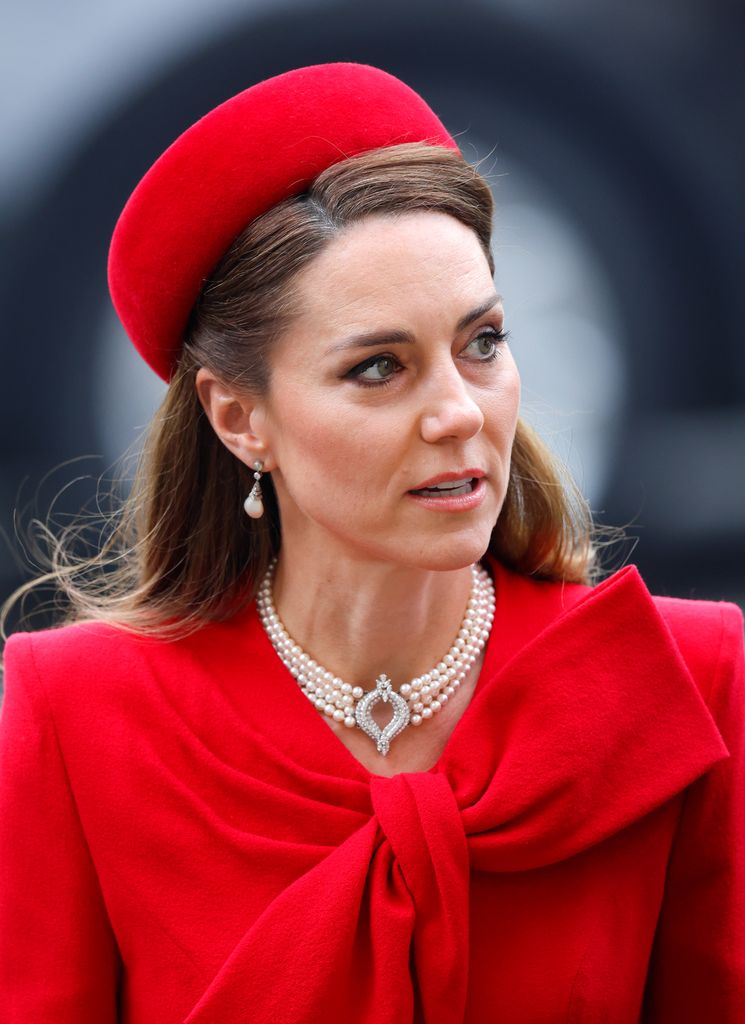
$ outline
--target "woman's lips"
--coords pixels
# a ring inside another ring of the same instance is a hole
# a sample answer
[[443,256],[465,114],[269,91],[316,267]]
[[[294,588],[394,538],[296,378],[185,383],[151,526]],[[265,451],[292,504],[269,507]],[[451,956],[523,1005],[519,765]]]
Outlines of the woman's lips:
[[456,471],[445,472],[421,482],[416,488],[409,489],[412,491],[418,491],[438,485],[453,482],[477,479],[485,476],[484,470],[477,468],[469,467]]
[[407,492],[410,498],[423,506],[441,511],[465,511],[476,508],[483,502],[486,492],[486,483],[484,478],[473,478],[469,490],[465,493],[454,493],[444,490],[437,493],[421,493],[413,491]]

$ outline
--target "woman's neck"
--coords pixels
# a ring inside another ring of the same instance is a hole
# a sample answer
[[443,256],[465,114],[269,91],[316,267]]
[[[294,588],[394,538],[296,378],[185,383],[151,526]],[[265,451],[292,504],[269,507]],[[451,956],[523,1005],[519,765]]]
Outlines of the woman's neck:
[[347,682],[370,690],[379,674],[386,672],[397,691],[402,683],[431,669],[443,657],[457,635],[470,594],[472,578],[469,566],[449,571],[433,571],[370,560],[324,557],[312,552],[288,552],[283,548],[275,574],[273,592],[276,610],[290,636],[312,659]]

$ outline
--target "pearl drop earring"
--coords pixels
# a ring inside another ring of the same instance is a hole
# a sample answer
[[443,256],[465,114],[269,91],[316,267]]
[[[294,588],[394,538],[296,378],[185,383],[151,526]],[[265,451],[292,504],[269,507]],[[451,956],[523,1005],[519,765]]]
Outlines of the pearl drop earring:
[[258,519],[262,517],[264,512],[260,483],[261,473],[264,463],[258,459],[253,465],[255,482],[250,493],[244,502],[243,506],[245,511],[251,518]]

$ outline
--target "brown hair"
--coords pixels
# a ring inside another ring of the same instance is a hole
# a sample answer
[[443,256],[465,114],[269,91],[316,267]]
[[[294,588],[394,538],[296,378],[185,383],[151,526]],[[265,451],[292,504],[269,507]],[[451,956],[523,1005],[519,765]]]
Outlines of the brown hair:
[[[164,400],[150,424],[129,495],[106,519],[106,527],[92,558],[73,554],[73,542],[81,531],[76,524],[56,537],[48,530],[50,571],[18,589],[2,606],[2,625],[13,602],[40,583],[56,583],[69,603],[62,622],[102,619],[146,635],[184,636],[208,621],[225,619],[249,602],[281,541],[277,503],[269,474],[261,480],[266,514],[259,520],[248,519],[241,505],[253,482],[252,471],[223,446],[202,409],[195,387],[196,371],[204,365],[226,383],[249,393],[265,393],[270,385],[267,352],[293,319],[293,279],[343,227],[370,214],[430,210],[448,213],[475,231],[494,273],[491,245],[493,202],[490,186],[477,168],[449,149],[417,143],[381,149],[339,162],[322,173],[306,193],[287,199],[253,221],[235,241],[205,285],[190,318],[181,359]],[[589,583],[595,567],[590,511],[575,485],[529,426],[519,420],[513,447],[511,471],[505,500],[488,549],[509,568],[546,579]]]

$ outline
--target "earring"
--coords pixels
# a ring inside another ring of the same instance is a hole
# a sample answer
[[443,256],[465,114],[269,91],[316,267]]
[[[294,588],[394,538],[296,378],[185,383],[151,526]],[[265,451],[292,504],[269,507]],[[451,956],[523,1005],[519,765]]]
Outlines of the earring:
[[258,460],[253,465],[255,482],[250,493],[244,502],[243,506],[246,513],[253,519],[258,519],[262,517],[264,512],[260,483],[261,473],[264,463]]

